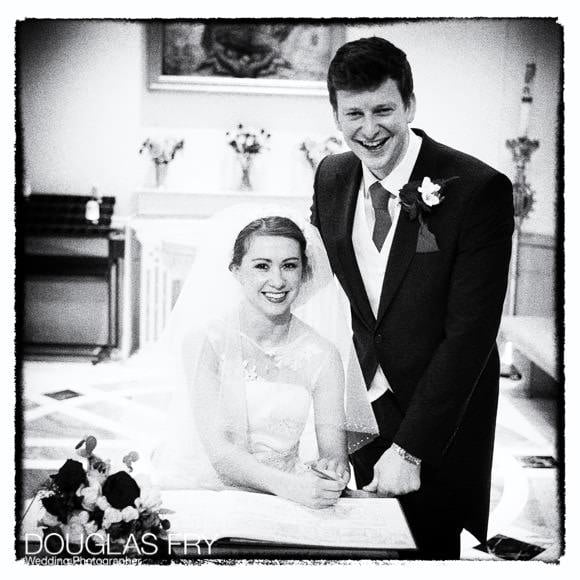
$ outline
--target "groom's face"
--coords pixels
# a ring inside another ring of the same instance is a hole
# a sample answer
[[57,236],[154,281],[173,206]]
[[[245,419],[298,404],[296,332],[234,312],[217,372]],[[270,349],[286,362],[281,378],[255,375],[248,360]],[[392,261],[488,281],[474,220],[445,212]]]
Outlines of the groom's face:
[[382,179],[389,175],[403,157],[407,149],[409,138],[408,124],[413,120],[415,112],[415,97],[411,96],[409,103],[405,105],[396,82],[389,78],[374,90],[355,91],[337,90],[337,106],[334,113],[337,126],[342,133],[348,146],[378,179]]

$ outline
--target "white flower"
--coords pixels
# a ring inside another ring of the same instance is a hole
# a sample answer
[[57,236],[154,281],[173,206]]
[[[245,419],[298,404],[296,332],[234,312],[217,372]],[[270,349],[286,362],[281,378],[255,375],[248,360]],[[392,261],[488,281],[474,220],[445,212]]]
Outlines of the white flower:
[[106,530],[112,524],[122,521],[122,516],[121,511],[117,509],[112,507],[108,507],[104,512],[102,527]]
[[101,496],[101,492],[100,485],[96,484],[97,485],[91,485],[82,489],[77,493],[82,499],[82,507],[86,510],[92,511],[95,507],[99,498]]
[[68,524],[71,525],[83,525],[87,523],[89,519],[89,513],[84,510],[80,510],[75,512],[69,517]]
[[41,526],[55,527],[59,525],[60,523],[57,517],[52,514],[48,513],[50,512],[45,511],[38,523]]
[[156,142],[152,142],[151,145],[151,155],[154,159],[162,157],[163,153],[163,152],[160,145]]
[[441,188],[441,186],[433,183],[430,178],[426,176],[423,179],[421,186],[418,187],[418,190],[421,194],[422,199],[425,204],[431,207],[438,205],[442,201],[438,193]]
[[126,506],[121,512],[122,517],[123,521],[128,522],[129,522],[138,518],[139,517],[139,513],[136,508],[135,508],[131,506]]
[[228,143],[234,150],[237,154],[247,156],[254,155],[260,152],[265,146],[270,136],[263,128],[259,130],[253,127],[245,127],[240,123],[235,130],[226,132],[226,138]]
[[156,164],[164,163],[168,163],[174,158],[175,152],[183,147],[183,139],[179,140],[172,138],[167,138],[159,142],[151,139],[146,139],[142,145],[140,151],[141,154],[145,149],[148,149],[151,157]]
[[88,535],[96,533],[98,529],[96,522],[92,521],[88,522],[84,525],[85,534],[86,533],[88,537]]
[[329,153],[334,154],[341,152],[342,148],[342,141],[336,137],[329,137],[325,142],[325,153]]
[[73,544],[82,544],[84,540],[85,536],[84,526],[78,522],[74,522],[63,526],[62,529],[65,540],[68,540],[68,543]]
[[107,478],[109,474],[110,469],[110,465],[107,465],[106,471],[99,471],[98,469],[89,467],[87,471],[87,479],[89,483],[89,487],[97,487],[100,489],[102,485]]
[[102,496],[99,496],[96,502],[96,506],[103,511],[106,511],[109,507],[110,509],[110,505],[108,501],[105,496],[101,495]]
[[147,488],[141,488],[141,493],[140,497],[135,500],[135,505],[140,512],[147,511],[153,511],[159,508],[162,503],[161,494],[158,489],[153,487]]
[[107,542],[108,534],[103,529],[99,529],[98,531],[92,533],[90,538],[94,541],[96,545],[101,546],[106,544]]

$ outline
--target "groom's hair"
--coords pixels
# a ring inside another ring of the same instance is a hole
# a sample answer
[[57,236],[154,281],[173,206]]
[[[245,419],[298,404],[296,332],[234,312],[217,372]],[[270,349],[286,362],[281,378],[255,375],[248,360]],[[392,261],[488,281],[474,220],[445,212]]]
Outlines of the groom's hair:
[[306,254],[306,249],[307,243],[304,234],[300,228],[295,222],[288,218],[279,216],[269,216],[254,220],[244,227],[239,233],[234,244],[232,259],[230,265],[230,269],[235,266],[240,266],[244,256],[247,252],[254,237],[259,236],[270,236],[285,237],[297,241],[300,247],[303,272],[302,276],[304,280],[310,275],[310,268]]
[[334,110],[337,111],[337,90],[358,91],[374,90],[390,78],[396,82],[404,104],[408,106],[413,93],[413,81],[412,72],[405,53],[386,39],[378,37],[370,37],[348,42],[339,48],[330,64],[327,77],[327,84],[330,102]]

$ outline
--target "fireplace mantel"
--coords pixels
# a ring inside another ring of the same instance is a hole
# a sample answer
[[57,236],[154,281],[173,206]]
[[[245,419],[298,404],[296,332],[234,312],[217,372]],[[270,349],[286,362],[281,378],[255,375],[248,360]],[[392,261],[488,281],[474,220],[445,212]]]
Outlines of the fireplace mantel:
[[298,210],[307,211],[311,202],[309,195],[284,194],[265,191],[246,191],[230,190],[194,192],[182,190],[144,189],[137,191],[137,216],[157,218],[178,217],[205,218],[224,208],[241,203],[250,203],[254,204],[291,206]]

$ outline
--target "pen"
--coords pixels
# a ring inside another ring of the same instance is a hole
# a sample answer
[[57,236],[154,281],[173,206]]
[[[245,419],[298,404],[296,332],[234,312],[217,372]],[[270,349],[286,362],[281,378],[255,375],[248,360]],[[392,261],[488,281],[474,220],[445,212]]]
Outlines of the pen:
[[327,480],[336,481],[340,481],[342,480],[338,476],[334,475],[330,472],[323,470],[321,470],[309,464],[308,468],[320,477]]

